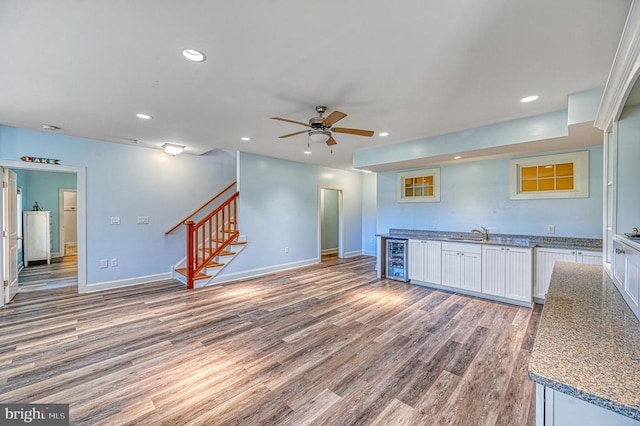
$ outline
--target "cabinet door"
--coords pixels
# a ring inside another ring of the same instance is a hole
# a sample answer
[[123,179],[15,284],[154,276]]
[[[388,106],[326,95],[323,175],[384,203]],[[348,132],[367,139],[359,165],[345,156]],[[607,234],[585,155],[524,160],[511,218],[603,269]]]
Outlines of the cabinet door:
[[460,287],[471,291],[481,292],[482,289],[481,272],[482,267],[481,262],[481,253],[476,253],[462,252],[459,257],[461,258],[461,278]]
[[444,250],[442,250],[442,285],[460,288],[461,280],[461,262],[459,252]]
[[412,280],[425,281],[424,270],[424,256],[425,258],[424,248],[425,246],[422,241],[418,240],[409,240],[409,252],[408,277]]
[[530,303],[532,300],[532,250],[524,248],[510,248],[505,249],[506,255],[506,297],[512,299]]
[[640,292],[640,252],[632,249],[626,249],[626,266],[624,284],[624,290],[625,292],[631,300],[631,307],[634,312],[637,312],[639,304]]
[[423,244],[425,251],[425,260],[424,281],[437,284],[441,284],[442,257],[441,254],[441,242],[437,241],[425,241]]
[[548,289],[553,268],[556,261],[569,262],[576,262],[576,250],[556,249],[538,248],[536,251],[536,274],[535,297],[541,298],[545,298]]
[[482,293],[503,297],[505,296],[506,278],[505,247],[493,246],[482,246]]
[[586,264],[603,265],[603,257],[602,252],[592,251],[586,251],[582,250],[577,252],[576,259],[578,263]]

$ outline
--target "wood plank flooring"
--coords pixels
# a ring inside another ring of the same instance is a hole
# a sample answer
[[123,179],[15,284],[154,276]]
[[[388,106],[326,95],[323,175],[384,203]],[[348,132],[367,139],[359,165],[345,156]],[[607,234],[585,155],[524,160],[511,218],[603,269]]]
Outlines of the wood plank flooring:
[[128,425],[534,425],[534,386],[525,374],[541,310],[522,308],[388,280],[376,280],[373,257],[334,259],[314,266],[190,292],[174,280],[79,296],[73,287],[17,294],[15,302],[0,311],[0,402],[70,403],[71,424]]
[[77,287],[77,255],[68,256],[52,259],[49,265],[46,261],[34,262],[30,262],[28,267],[23,268],[19,274],[19,291],[23,292],[28,291],[37,291],[56,288],[72,286]]

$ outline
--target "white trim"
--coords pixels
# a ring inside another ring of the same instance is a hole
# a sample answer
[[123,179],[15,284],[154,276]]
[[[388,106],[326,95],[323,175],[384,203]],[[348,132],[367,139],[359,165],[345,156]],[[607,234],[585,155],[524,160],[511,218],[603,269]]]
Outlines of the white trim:
[[[513,159],[510,162],[510,180],[509,185],[510,199],[516,200],[521,199],[547,199],[570,198],[589,198],[589,151],[575,151],[566,153]],[[520,170],[522,166],[531,166],[547,164],[559,164],[557,163],[570,162],[574,163],[574,190],[543,191],[529,192],[520,192]]]
[[362,255],[364,253],[360,250],[355,250],[357,251],[346,252],[344,256],[346,258],[354,257]]
[[87,292],[87,265],[86,252],[87,248],[86,217],[86,194],[87,190],[86,177],[86,167],[81,167],[62,165],[58,165],[39,163],[33,163],[18,161],[0,159],[0,167],[12,169],[34,170],[52,172],[76,173],[77,207],[77,212],[78,251],[77,255],[78,265],[78,284],[77,289],[78,293],[82,294]]
[[373,257],[377,256],[377,253],[374,251],[363,250],[362,253],[362,255],[369,256],[373,256]]
[[[396,201],[399,203],[417,203],[436,202],[440,202],[440,168],[432,168],[428,169],[424,169],[405,172],[397,172],[397,186]],[[404,197],[404,178],[421,177],[423,176],[433,176],[433,196],[420,196]]]
[[163,273],[130,278],[119,280],[108,281],[97,283],[93,283],[86,286],[86,293],[90,293],[125,287],[172,279],[171,271],[166,273]]
[[345,258],[344,251],[346,237],[344,214],[344,193],[343,188],[326,186],[318,184],[318,208],[317,239],[318,249],[317,247],[318,258],[321,258],[322,248],[322,225],[324,205],[323,189],[326,190],[334,190],[338,192],[338,258]]
[[288,270],[295,269],[320,263],[321,259],[317,257],[309,259],[283,264],[249,270],[228,274],[224,274],[220,275],[210,282],[211,285],[226,283],[249,278],[255,278],[277,272],[280,272]]
[[331,248],[327,249],[322,249],[321,254],[323,255],[327,255],[334,254],[338,253],[338,248]]
[[626,100],[640,73],[640,6],[634,0],[631,5],[610,73],[606,85],[594,125],[601,130],[606,130],[612,122],[617,121],[625,104]]

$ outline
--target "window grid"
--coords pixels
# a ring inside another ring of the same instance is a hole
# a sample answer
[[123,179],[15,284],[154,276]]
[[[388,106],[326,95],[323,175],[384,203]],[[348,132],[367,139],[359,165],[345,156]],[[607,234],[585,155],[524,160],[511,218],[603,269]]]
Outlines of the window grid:
[[546,164],[521,167],[520,177],[521,185],[521,192],[573,191],[575,187],[574,178],[574,162],[565,162],[561,163]]

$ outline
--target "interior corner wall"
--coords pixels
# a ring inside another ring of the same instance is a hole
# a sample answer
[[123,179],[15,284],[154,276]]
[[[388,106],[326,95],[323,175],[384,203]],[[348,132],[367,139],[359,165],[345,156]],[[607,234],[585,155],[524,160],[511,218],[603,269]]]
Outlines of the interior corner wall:
[[[88,290],[145,281],[169,274],[173,265],[185,256],[185,237],[183,228],[166,237],[166,231],[207,200],[236,179],[236,152],[216,151],[201,156],[183,155],[172,157],[157,149],[121,144],[0,126],[0,160],[20,161],[22,155],[59,159],[61,164],[86,168],[86,232],[87,286]],[[118,267],[100,268],[100,259],[118,259]],[[149,224],[137,224],[137,216],[149,216]],[[111,217],[120,217],[120,225],[111,225]]]
[[375,256],[377,251],[376,240],[377,203],[377,173],[371,173],[362,175],[363,185],[362,195],[363,215],[363,233],[362,238],[363,254]]
[[220,281],[258,275],[284,269],[320,262],[319,219],[319,192],[321,187],[343,190],[344,256],[358,255],[362,252],[362,207],[361,198],[362,182],[360,173],[300,163],[241,152],[239,156],[239,170],[240,196],[238,225],[241,234],[246,236],[248,242],[244,250],[221,274]]
[[441,172],[441,203],[398,203],[396,199],[397,187],[397,172],[379,173],[377,183],[377,232],[386,233],[391,228],[466,232],[484,225],[492,233],[530,235],[546,235],[546,225],[555,225],[555,234],[550,236],[602,238],[602,199],[603,160],[602,145],[575,150],[589,150],[589,198],[511,200],[509,194],[510,158],[486,160],[440,166]]

